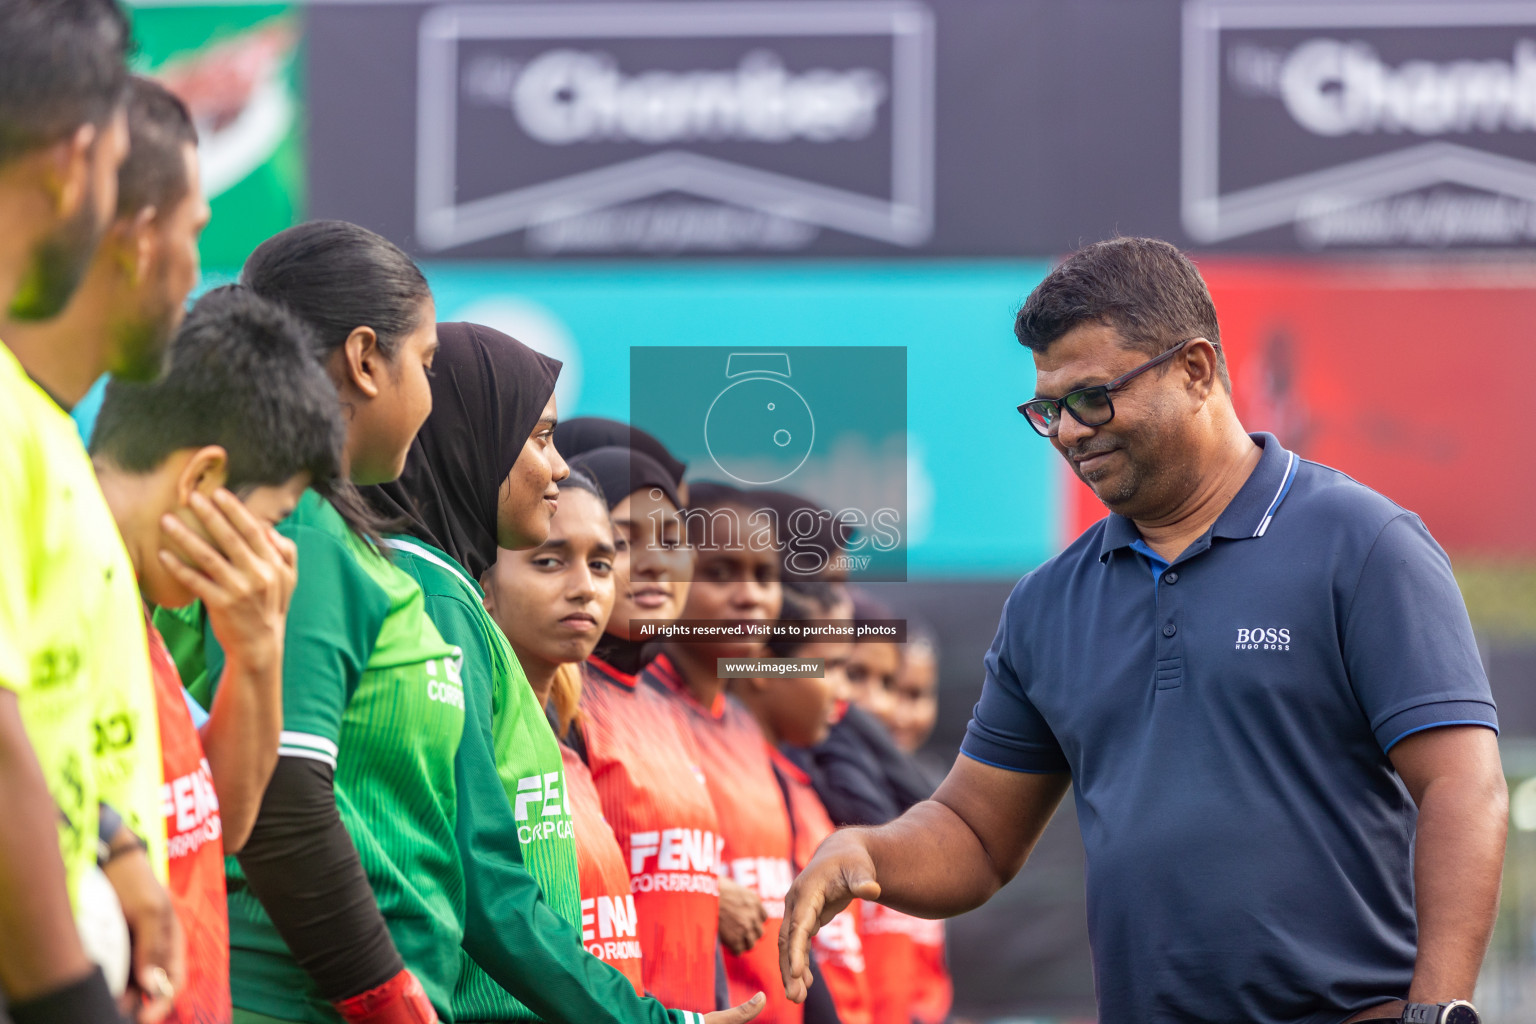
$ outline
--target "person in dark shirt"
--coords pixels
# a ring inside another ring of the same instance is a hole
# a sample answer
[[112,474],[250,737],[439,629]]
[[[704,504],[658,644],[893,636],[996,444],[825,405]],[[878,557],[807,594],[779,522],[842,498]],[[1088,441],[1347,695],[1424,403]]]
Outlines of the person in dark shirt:
[[[1507,829],[1508,793],[1497,746],[1497,711],[1449,560],[1418,517],[1336,470],[1290,453],[1273,434],[1248,431],[1236,414],[1214,303],[1195,265],[1171,244],[1150,238],[1119,238],[1087,246],[1058,265],[1024,302],[1014,329],[1035,360],[1035,395],[1017,408],[1110,511],[1062,552],[1024,577],[1010,595],[985,663],[985,683],[958,760],[934,796],[883,828],[840,831],[824,843],[787,898],[781,968],[791,998],[804,998],[810,934],[848,899],[873,896],[903,911],[944,918],[983,904],[1023,866],[1061,800],[1072,790],[1087,855],[1087,907],[1102,1024],[1312,1024],[1372,1020],[1477,1020],[1470,999],[1495,921]],[[1338,395],[1342,416],[1370,405],[1369,379]]]

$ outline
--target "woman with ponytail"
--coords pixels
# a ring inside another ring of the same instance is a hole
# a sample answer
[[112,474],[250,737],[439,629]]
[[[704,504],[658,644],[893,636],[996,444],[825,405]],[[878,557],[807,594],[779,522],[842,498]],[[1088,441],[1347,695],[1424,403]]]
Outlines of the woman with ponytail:
[[[249,838],[237,858],[227,861],[234,1024],[269,1022],[421,1024],[446,1011],[458,968],[457,949],[440,939],[459,930],[461,878],[456,851],[453,762],[464,720],[462,705],[432,688],[456,673],[457,654],[427,618],[420,589],[374,546],[381,525],[349,490],[329,500],[310,490],[278,530],[298,547],[299,581],[292,597],[283,646],[283,721],[278,762]],[[428,373],[437,349],[434,303],[423,274],[403,252],[376,234],[343,222],[316,222],[285,231],[257,247],[242,272],[243,285],[286,308],[311,327],[317,355],[337,389],[347,427],[344,463],[353,483],[378,484],[399,475],[412,440],[432,407]],[[225,656],[202,614],[189,617],[202,645],[177,645],[185,679],[201,678],[205,707]]]

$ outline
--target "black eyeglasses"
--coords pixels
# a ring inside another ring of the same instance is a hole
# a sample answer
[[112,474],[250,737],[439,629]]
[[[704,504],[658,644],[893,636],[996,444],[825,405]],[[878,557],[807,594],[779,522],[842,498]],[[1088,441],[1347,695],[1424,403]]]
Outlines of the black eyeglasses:
[[1114,418],[1114,409],[1110,394],[1123,388],[1136,377],[1168,360],[1195,339],[1191,337],[1149,361],[1106,383],[1077,389],[1064,395],[1059,399],[1038,398],[1017,406],[1018,410],[1041,436],[1052,437],[1058,433],[1063,408],[1083,426],[1092,427],[1104,425]]

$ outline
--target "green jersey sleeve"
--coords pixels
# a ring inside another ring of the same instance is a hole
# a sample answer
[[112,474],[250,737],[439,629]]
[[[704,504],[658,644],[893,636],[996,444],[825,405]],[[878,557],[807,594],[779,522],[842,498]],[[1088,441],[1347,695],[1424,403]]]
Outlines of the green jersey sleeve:
[[[288,609],[284,643],[283,684],[283,726],[278,754],[328,762],[334,769],[343,713],[364,672],[390,607],[388,597],[340,540],[316,528],[288,523],[278,529],[295,542],[298,550],[298,581]],[[206,672],[216,681],[223,673],[223,653],[210,627],[205,629]]]
[[587,952],[577,931],[549,907],[538,884],[521,863],[517,824],[499,777],[492,752],[491,695],[484,675],[477,682],[465,671],[466,723],[455,766],[459,800],[457,836],[466,878],[466,928],[463,947],[481,971],[548,1024],[703,1024],[700,1014],[668,1009],[654,999],[638,997],[626,976]]

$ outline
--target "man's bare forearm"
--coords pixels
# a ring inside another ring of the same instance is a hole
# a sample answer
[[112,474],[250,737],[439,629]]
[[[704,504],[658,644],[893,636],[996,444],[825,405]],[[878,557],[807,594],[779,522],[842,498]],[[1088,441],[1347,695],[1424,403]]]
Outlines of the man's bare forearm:
[[916,804],[898,819],[883,826],[856,829],[869,851],[881,889],[880,903],[914,916],[936,918],[952,916],[979,907],[1006,882],[992,862],[978,838],[952,809],[932,799]]
[[1018,873],[1070,785],[1069,776],[1002,772],[979,765],[962,755],[932,799],[918,804],[887,826],[868,830],[867,842],[882,892],[880,902],[915,916],[940,917],[962,913],[981,905]]
[[1454,777],[1430,782],[1421,797],[1415,849],[1415,887],[1419,934],[1418,951],[1410,1000],[1429,1003],[1471,998],[1495,922],[1506,839],[1508,802],[1506,783],[1500,771],[1470,778]]
[[45,778],[23,728],[15,693],[0,688],[0,820],[6,824],[0,830],[0,985],[11,1003],[21,1003],[69,985],[91,973],[93,967],[83,951],[70,906],[58,840],[58,810],[47,788]]
[[809,938],[853,899],[875,900],[911,915],[937,918],[961,913],[981,905],[1021,868],[1071,783],[1069,776],[1014,772],[960,756],[932,799],[919,803],[895,821],[880,827],[841,829],[828,838],[789,889],[780,940],[780,967],[789,999],[803,1003],[811,983]]

